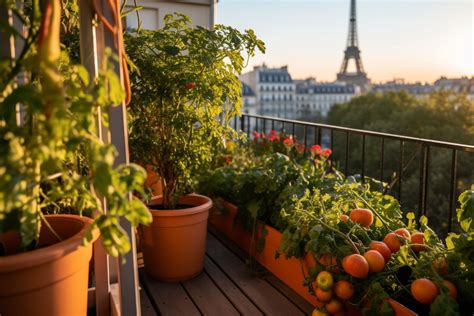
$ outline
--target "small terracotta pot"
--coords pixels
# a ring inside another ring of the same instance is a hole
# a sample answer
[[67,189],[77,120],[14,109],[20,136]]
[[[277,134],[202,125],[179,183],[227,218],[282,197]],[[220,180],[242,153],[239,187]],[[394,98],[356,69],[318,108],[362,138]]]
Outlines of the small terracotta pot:
[[[191,206],[189,208],[173,210],[156,210],[150,209],[154,220],[150,226],[141,226],[142,238],[143,255],[145,270],[151,277],[160,280],[170,282],[174,282],[186,280],[196,276],[203,270],[206,243],[207,225],[209,210],[212,206],[212,201],[207,197],[195,194],[183,196],[179,200],[179,204]],[[155,197],[150,205],[159,205],[162,201],[162,197]]]
[[[69,315],[87,315],[87,298],[89,263],[92,255],[92,243],[84,248],[83,241],[86,231],[93,221],[89,218],[72,215],[47,215],[46,218],[55,231],[62,237],[63,241],[59,242],[45,225],[42,225],[39,241],[40,248],[32,251],[5,256],[0,258],[0,315],[4,316],[19,315],[36,315],[40,316]],[[0,234],[0,239],[7,248],[7,253],[11,254],[19,244],[19,238],[13,234]],[[94,242],[98,236],[98,232],[94,232]]]

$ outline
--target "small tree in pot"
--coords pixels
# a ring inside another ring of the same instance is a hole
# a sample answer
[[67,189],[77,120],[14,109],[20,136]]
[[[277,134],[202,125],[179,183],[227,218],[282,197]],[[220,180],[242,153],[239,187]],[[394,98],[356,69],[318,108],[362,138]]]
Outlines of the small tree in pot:
[[[182,201],[182,197],[193,190],[193,174],[200,169],[206,167],[216,149],[224,145],[226,137],[236,137],[236,133],[229,125],[232,117],[240,114],[241,83],[238,78],[246,63],[246,57],[252,57],[256,49],[264,51],[264,45],[250,29],[242,33],[230,27],[217,25],[211,30],[200,27],[191,28],[190,19],[182,14],[166,15],[164,28],[157,31],[144,31],[126,36],[126,48],[131,59],[138,69],[132,77],[132,101],[130,105],[130,142],[132,159],[139,163],[152,166],[161,179],[163,194],[160,204],[164,210],[174,210]],[[169,214],[164,212],[153,212],[154,224],[161,217]],[[153,261],[153,265],[162,264],[165,254]],[[163,279],[179,279],[181,277],[161,276],[155,273],[156,277]],[[145,231],[145,261],[147,261],[147,240]],[[147,270],[151,268],[149,263]]]

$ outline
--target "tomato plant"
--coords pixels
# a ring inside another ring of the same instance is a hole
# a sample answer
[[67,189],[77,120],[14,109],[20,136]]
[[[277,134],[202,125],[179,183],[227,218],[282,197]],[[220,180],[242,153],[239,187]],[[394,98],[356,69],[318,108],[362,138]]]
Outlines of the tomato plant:
[[[3,1],[4,6],[17,16],[29,30],[24,47],[14,65],[5,58],[0,64],[0,171],[0,232],[14,230],[20,234],[22,250],[35,249],[44,213],[74,213],[92,216],[92,212],[98,212],[91,229],[100,228],[103,245],[111,255],[116,256],[129,250],[130,246],[126,233],[119,224],[119,216],[124,217],[134,225],[151,222],[151,217],[143,202],[129,195],[135,191],[143,193],[142,188],[146,175],[144,170],[136,164],[114,166],[116,151],[113,145],[104,143],[97,135],[96,120],[100,119],[105,124],[109,124],[107,115],[109,108],[122,102],[124,96],[119,79],[105,62],[98,78],[92,80],[84,67],[72,64],[60,46],[60,1],[48,0],[40,10],[39,3],[25,4],[26,10],[19,10],[15,1]],[[22,106],[24,122],[18,125],[17,118],[17,104]],[[13,81],[21,71],[25,76],[25,83],[18,85]],[[100,202],[104,197],[109,202],[106,214]],[[15,30],[7,29],[10,35],[18,39],[19,35]],[[87,239],[91,238],[90,230]]]
[[[454,315],[472,310],[473,294],[468,288],[474,286],[473,228],[474,196],[471,191],[461,194],[458,218],[464,231],[460,234],[452,234],[443,242],[428,225],[428,218],[422,217],[416,223],[414,213],[409,213],[403,218],[400,204],[395,198],[378,190],[383,185],[369,178],[363,184],[353,177],[346,177],[333,166],[329,166],[324,150],[318,145],[313,145],[309,153],[297,151],[298,140],[288,134],[272,131],[268,134],[254,133],[251,143],[235,147],[222,154],[232,157],[227,164],[217,158],[215,168],[203,175],[201,188],[212,195],[226,198],[238,206],[237,218],[250,229],[255,228],[255,222],[259,220],[279,230],[282,234],[278,256],[302,258],[309,253],[320,263],[310,267],[305,283],[309,291],[318,297],[318,310],[324,312],[338,306],[337,302],[329,305],[329,290],[333,291],[346,307],[358,309],[369,315],[390,315],[394,312],[386,299],[393,298],[422,314],[442,315]],[[419,303],[409,290],[414,281],[423,278],[436,285],[425,305]],[[331,290],[318,281],[317,276],[325,271],[332,273],[334,284]],[[216,180],[217,186],[208,185]],[[457,291],[457,300],[452,297]]]

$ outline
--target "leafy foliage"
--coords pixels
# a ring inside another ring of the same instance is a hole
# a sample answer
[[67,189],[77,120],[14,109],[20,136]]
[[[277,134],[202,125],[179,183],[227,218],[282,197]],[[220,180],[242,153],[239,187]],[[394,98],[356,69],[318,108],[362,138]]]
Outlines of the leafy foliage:
[[[59,30],[59,19],[52,18],[50,27],[42,41],[35,42],[41,18],[41,13],[35,1],[29,10],[19,11],[14,1],[7,1],[7,5],[24,21],[29,29],[25,47],[14,67],[9,63],[0,63],[0,73],[4,74],[0,83],[0,232],[15,230],[20,234],[22,248],[27,249],[35,247],[44,213],[73,213],[94,216],[95,220],[87,235],[85,243],[92,238],[91,230],[98,228],[102,236],[102,241],[109,254],[116,256],[129,251],[130,245],[126,234],[119,224],[118,217],[123,216],[134,225],[150,223],[152,217],[143,203],[130,194],[134,191],[144,193],[142,188],[146,175],[144,170],[136,164],[114,166],[116,151],[112,145],[103,143],[97,136],[97,117],[107,126],[109,107],[122,102],[124,95],[118,78],[105,62],[100,75],[96,80],[91,80],[83,66],[72,65],[64,52],[59,60],[59,33],[56,39],[54,29]],[[21,70],[27,76],[26,84],[15,86],[12,81]],[[24,113],[23,124],[17,124],[16,113],[19,103]],[[59,2],[51,1],[44,5],[53,5],[53,10],[59,10]],[[109,202],[106,214],[100,201],[104,198]],[[42,23],[40,30],[44,30]]]
[[238,77],[245,65],[244,53],[251,57],[256,49],[264,52],[264,43],[257,39],[252,29],[241,33],[231,27],[216,25],[212,31],[201,27],[191,27],[189,18],[181,14],[166,15],[164,28],[156,31],[142,31],[126,36],[126,45],[128,53],[137,70],[131,77],[133,96],[130,106],[130,145],[132,149],[132,158],[138,163],[152,165],[161,178],[163,189],[163,204],[165,208],[174,208],[179,196],[189,191],[192,184],[192,176],[195,171],[207,166],[216,148],[223,148],[225,137],[236,138],[236,133],[229,127],[229,122],[232,117],[240,114],[240,105],[241,85]]

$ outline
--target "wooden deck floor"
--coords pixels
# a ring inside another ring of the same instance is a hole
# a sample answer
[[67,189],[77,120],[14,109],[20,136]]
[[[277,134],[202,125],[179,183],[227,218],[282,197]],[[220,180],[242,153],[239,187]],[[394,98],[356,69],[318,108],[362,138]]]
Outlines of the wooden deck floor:
[[243,251],[215,231],[210,229],[207,237],[207,247],[204,272],[194,279],[178,283],[165,283],[156,281],[148,277],[141,267],[140,271],[142,316],[159,315],[217,315],[221,316],[234,315],[310,315],[313,307],[275,277],[257,266],[258,272],[248,267],[245,262],[248,258]]

